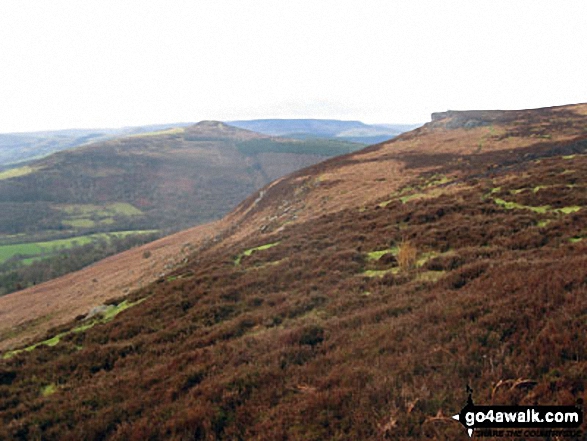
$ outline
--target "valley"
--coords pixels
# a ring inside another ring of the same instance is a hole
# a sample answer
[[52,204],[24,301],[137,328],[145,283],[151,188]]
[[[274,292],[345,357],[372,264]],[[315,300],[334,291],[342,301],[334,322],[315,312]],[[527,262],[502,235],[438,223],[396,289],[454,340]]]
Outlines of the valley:
[[[168,128],[153,126],[153,131],[143,128],[113,139],[68,149],[0,172],[0,295],[18,290],[83,267],[131,246],[140,245],[157,237],[220,218],[250,194],[272,180],[330,157],[359,149],[364,145],[335,139],[296,140],[268,136],[232,127],[220,122],[207,121],[185,127]],[[98,238],[110,243],[92,247],[89,242],[96,243]],[[69,250],[73,244],[77,245],[74,258]],[[132,234],[133,238],[119,240]]]

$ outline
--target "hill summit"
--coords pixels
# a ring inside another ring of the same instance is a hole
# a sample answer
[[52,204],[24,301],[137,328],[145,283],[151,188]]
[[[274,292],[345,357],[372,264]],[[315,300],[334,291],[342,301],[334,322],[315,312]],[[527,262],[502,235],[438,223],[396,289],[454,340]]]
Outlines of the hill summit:
[[219,137],[232,137],[242,139],[246,138],[251,139],[268,138],[268,137],[252,131],[243,129],[233,126],[232,126],[220,121],[213,121],[210,120],[206,121],[202,121],[186,128],[186,133],[193,135]]

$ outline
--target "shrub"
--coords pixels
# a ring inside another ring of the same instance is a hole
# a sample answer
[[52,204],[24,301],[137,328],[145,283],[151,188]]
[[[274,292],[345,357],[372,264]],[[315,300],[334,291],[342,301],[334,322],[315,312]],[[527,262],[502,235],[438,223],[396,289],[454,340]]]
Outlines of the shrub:
[[417,254],[417,250],[415,246],[408,240],[404,240],[400,243],[397,258],[399,265],[402,270],[407,270],[412,268],[415,266]]

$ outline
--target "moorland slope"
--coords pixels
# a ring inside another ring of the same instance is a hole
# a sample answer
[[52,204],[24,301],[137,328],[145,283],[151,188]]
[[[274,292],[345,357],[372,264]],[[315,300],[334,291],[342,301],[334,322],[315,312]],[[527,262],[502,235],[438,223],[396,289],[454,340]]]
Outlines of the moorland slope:
[[[435,114],[431,123],[386,143],[315,165],[275,181],[243,202],[219,223],[207,227],[215,239],[194,238],[195,251],[169,273],[147,276],[143,287],[109,301],[104,314],[64,324],[36,344],[5,352],[0,367],[0,438],[87,439],[399,439],[404,438],[469,439],[461,425],[449,418],[465,405],[467,384],[472,387],[477,404],[573,404],[584,397],[587,366],[587,188],[587,104],[525,111],[453,112]],[[107,290],[108,282],[96,281],[95,291]]]

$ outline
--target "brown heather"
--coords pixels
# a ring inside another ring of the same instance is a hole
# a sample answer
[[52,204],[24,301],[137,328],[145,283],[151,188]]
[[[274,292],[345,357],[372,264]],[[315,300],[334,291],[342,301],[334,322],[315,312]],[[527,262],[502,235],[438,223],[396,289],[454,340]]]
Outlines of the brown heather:
[[[0,361],[0,439],[89,440],[290,440],[469,439],[461,425],[449,418],[465,405],[467,383],[472,387],[477,404],[572,404],[585,397],[587,366],[587,137],[585,133],[587,106],[513,112],[457,113],[384,144],[307,169],[271,185],[262,198],[255,194],[224,220],[229,226],[217,242],[191,255],[185,265],[128,295],[128,300],[147,299],[118,315],[113,321],[65,336],[55,347],[42,346]],[[385,254],[404,239],[397,257],[372,258],[374,250]],[[484,124],[468,129],[462,126],[471,119]],[[80,325],[71,321],[60,331]]]
[[417,258],[417,250],[415,246],[408,240],[402,240],[399,246],[398,256],[397,258],[400,268],[407,270],[412,268],[415,266]]

